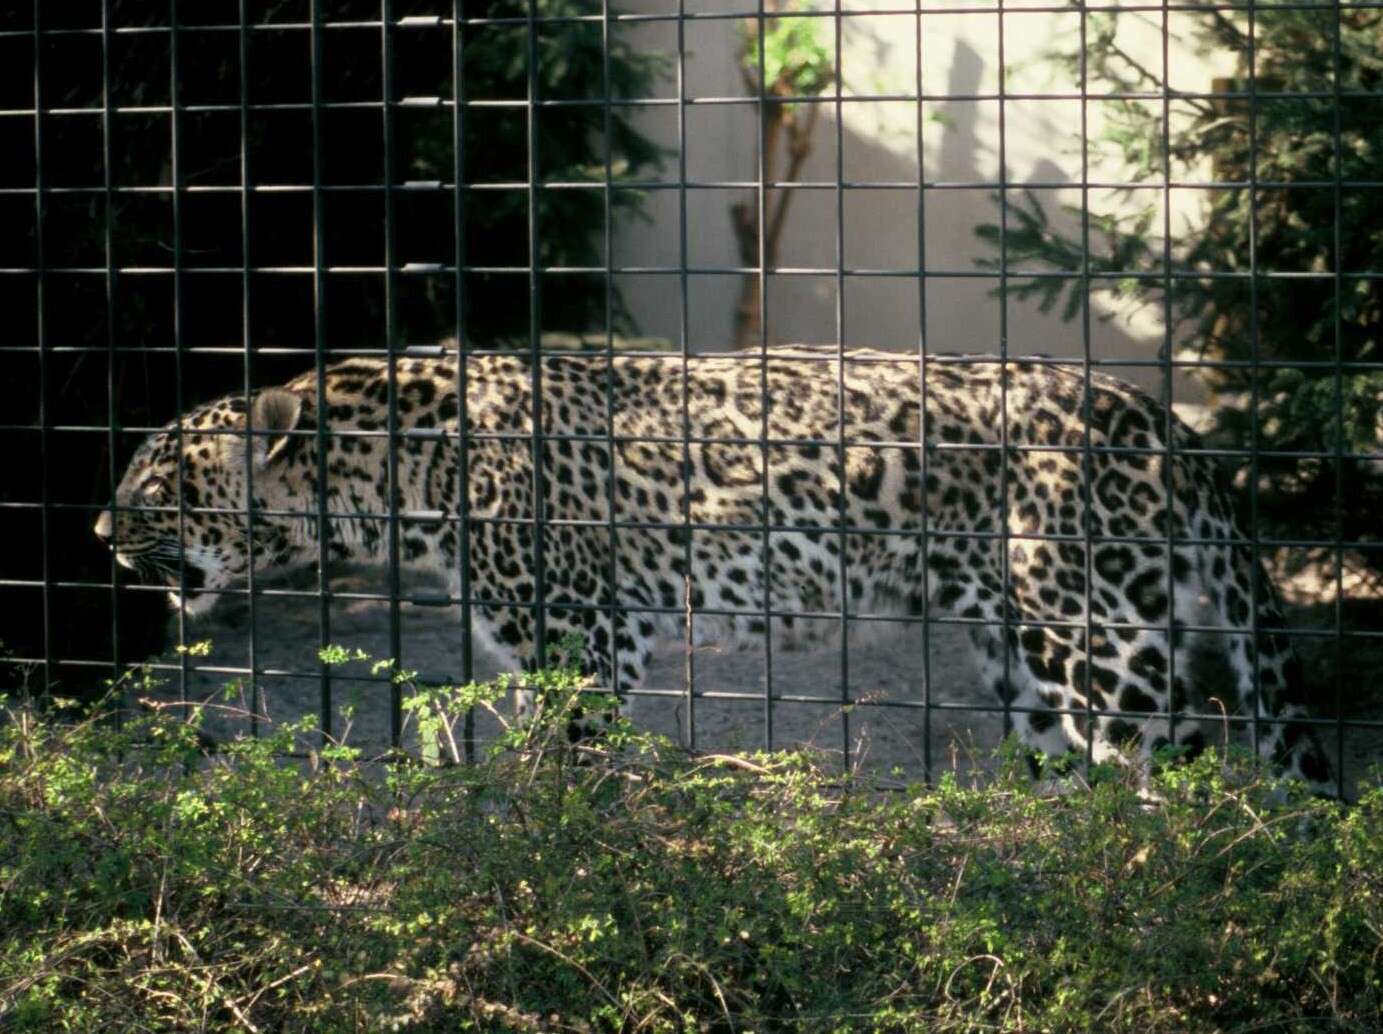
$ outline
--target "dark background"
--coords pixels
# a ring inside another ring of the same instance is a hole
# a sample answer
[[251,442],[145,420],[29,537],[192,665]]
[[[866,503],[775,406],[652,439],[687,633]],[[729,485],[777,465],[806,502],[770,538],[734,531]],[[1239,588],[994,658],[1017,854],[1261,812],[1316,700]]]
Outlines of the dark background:
[[[0,383],[5,386],[0,497],[2,645],[14,659],[98,662],[12,665],[0,679],[90,700],[114,671],[163,648],[169,613],[163,592],[134,590],[89,529],[143,434],[196,403],[236,390],[280,382],[314,364],[318,340],[327,354],[434,342],[460,332],[472,349],[530,345],[528,139],[529,41],[520,0],[464,0],[463,17],[501,20],[460,27],[464,98],[511,103],[463,108],[461,190],[453,190],[455,126],[451,104],[396,103],[408,98],[452,98],[454,46],[451,24],[399,26],[399,18],[453,14],[450,0],[390,2],[391,27],[382,30],[380,0],[200,0],[175,4],[118,0],[0,3]],[[540,100],[583,102],[535,108],[538,179],[591,186],[540,191],[536,224],[540,265],[601,266],[607,163],[615,179],[636,180],[657,164],[660,154],[609,107],[599,23],[544,23],[535,41],[534,87]],[[539,275],[539,330],[629,330],[620,299],[599,272]],[[608,95],[646,95],[660,59],[611,46]],[[599,13],[584,0],[539,0],[542,17]],[[462,273],[404,269],[417,263],[466,266]],[[384,97],[386,49],[391,58],[387,148]],[[614,193],[614,206],[637,206],[637,191]],[[313,107],[313,36],[320,61]]]

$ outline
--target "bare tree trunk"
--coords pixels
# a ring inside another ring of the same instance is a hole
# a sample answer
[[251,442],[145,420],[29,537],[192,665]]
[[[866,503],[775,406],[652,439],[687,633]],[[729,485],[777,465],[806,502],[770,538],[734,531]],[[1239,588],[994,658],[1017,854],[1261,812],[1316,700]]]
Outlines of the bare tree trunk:
[[[735,312],[735,346],[742,349],[757,346],[763,339],[763,300],[760,289],[766,278],[766,273],[778,264],[782,234],[794,190],[780,189],[775,203],[765,203],[767,225],[763,245],[763,272],[746,273]],[[778,181],[775,172],[780,145],[786,135],[788,166],[782,182],[795,182],[812,147],[812,139],[821,105],[807,103],[805,116],[786,105],[765,105],[763,142],[764,150],[763,173],[766,183]],[[731,215],[742,267],[760,267],[759,236],[760,230],[756,204],[739,203],[732,207]],[[775,83],[771,91],[783,95],[792,88],[790,83]]]
[[[758,273],[751,272],[744,275],[739,298],[735,311],[734,342],[736,348],[748,348],[758,346],[762,338],[762,307],[759,290],[761,279]],[[741,266],[757,267],[759,263],[757,206],[751,203],[740,203],[733,206],[732,217]],[[765,261],[771,265],[775,257],[765,254]]]

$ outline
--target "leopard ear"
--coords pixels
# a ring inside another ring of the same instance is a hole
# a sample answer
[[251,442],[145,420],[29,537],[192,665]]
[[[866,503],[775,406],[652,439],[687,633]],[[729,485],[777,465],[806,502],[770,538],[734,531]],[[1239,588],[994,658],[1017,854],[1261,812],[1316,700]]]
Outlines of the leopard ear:
[[291,432],[302,430],[305,422],[304,402],[299,394],[280,388],[268,388],[256,394],[250,410],[250,420],[253,437],[251,452],[256,468],[265,468],[283,456],[295,443],[295,437]]

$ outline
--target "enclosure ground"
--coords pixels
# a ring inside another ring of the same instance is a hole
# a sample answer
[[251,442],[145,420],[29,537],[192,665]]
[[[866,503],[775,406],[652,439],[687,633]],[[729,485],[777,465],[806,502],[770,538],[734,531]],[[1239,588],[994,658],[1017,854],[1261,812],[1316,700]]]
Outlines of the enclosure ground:
[[[771,699],[765,701],[769,670],[762,650],[724,651],[712,644],[696,647],[692,659],[697,696],[686,696],[686,652],[681,643],[663,643],[651,663],[645,691],[627,710],[637,725],[702,751],[725,752],[804,746],[822,752],[824,761],[873,774],[914,779],[951,770],[962,774],[989,767],[1004,733],[1003,715],[994,709],[998,699],[978,685],[965,630],[941,623],[930,628],[925,655],[921,626],[872,623],[853,629],[845,656],[851,707],[780,697],[841,698],[842,654],[838,643],[806,649],[773,649]],[[253,609],[242,599],[226,600],[206,618],[185,622],[186,641],[211,640],[211,657],[188,659],[187,697],[206,699],[237,677],[199,668],[244,668],[293,673],[260,675],[261,711],[274,721],[320,713],[322,682],[318,674],[319,608],[311,597],[257,596]],[[1374,713],[1367,673],[1383,667],[1383,643],[1350,639],[1338,660],[1333,638],[1296,641],[1323,716],[1355,718]],[[425,681],[450,682],[461,679],[463,658],[459,609],[402,605],[399,612],[402,665]],[[336,735],[346,729],[342,708],[352,709],[349,741],[371,752],[386,748],[391,737],[388,683],[364,679],[364,665],[333,672],[329,684]],[[379,658],[391,657],[389,606],[385,601],[332,599],[329,614],[331,641]],[[1383,732],[1351,728],[1344,731],[1344,768],[1349,797],[1383,759]],[[333,593],[387,594],[386,576],[380,570],[350,569],[331,579]],[[316,573],[302,572],[259,583],[269,590],[316,591]],[[248,720],[224,715],[211,718],[209,729],[223,735],[248,730]],[[1287,614],[1290,623],[1325,620],[1321,607],[1296,606]],[[474,675],[483,679],[498,673],[491,658],[478,653]],[[173,671],[160,692],[170,698],[180,693],[180,674]],[[482,717],[476,726],[479,741],[494,736],[496,726]],[[1336,701],[1336,665],[1344,665],[1343,699]],[[921,705],[927,699],[925,671],[932,683],[930,718]],[[1322,735],[1334,755],[1336,729],[1325,728]]]

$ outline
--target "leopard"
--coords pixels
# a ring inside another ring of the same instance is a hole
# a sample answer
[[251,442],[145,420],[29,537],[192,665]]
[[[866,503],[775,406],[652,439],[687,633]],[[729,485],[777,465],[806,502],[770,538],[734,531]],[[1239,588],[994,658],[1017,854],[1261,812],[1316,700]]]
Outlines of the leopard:
[[[1308,715],[1309,699],[1274,590],[1239,519],[1221,462],[1169,408],[1141,389],[1082,363],[816,346],[781,346],[698,354],[441,350],[430,356],[356,355],[308,371],[282,385],[231,394],[186,411],[139,445],[94,530],[123,565],[167,586],[170,605],[195,619],[223,597],[250,592],[254,575],[325,561],[387,566],[443,578],[451,603],[470,607],[473,638],[513,672],[533,666],[553,641],[580,641],[579,662],[594,682],[624,700],[642,686],[656,641],[685,635],[725,646],[811,634],[803,627],[898,617],[965,625],[980,691],[994,696],[1030,756],[1142,765],[1204,748],[1226,713],[1256,727],[1259,752],[1283,774],[1328,789],[1333,772]],[[1219,665],[1196,662],[1208,647]]]

